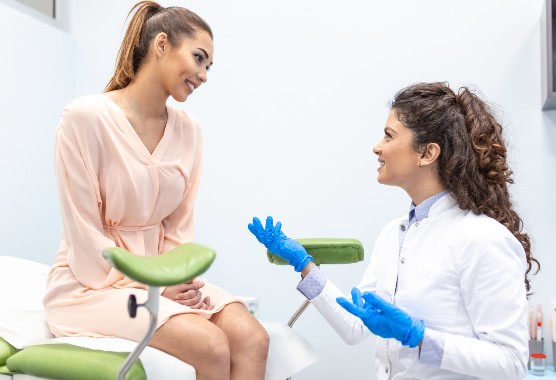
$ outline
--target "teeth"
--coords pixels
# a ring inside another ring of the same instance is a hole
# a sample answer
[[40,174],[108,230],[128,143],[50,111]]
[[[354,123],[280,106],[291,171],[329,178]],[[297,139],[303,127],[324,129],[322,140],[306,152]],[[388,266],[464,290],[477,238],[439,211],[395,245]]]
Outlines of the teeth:
[[189,87],[191,91],[192,92],[193,92],[195,88],[193,84],[187,81],[186,82],[186,83]]

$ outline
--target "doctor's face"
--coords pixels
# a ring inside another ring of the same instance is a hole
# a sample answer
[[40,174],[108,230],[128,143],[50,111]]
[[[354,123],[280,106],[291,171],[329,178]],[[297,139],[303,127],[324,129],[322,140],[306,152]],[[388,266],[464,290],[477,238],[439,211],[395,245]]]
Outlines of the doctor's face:
[[412,148],[413,135],[412,131],[404,126],[402,122],[398,120],[395,110],[392,110],[388,116],[384,130],[384,137],[372,150],[378,157],[379,166],[378,171],[378,182],[382,184],[397,186],[409,192],[418,182],[419,174],[418,166],[420,154]]

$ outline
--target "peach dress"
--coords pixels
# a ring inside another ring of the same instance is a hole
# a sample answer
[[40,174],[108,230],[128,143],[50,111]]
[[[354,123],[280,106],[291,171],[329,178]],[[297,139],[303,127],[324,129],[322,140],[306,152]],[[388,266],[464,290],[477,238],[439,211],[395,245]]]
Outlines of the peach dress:
[[[59,249],[47,281],[47,291],[44,301],[48,325],[54,336],[68,336],[119,337],[137,341],[145,334],[148,324],[148,312],[141,307],[135,320],[130,318],[127,311],[127,302],[129,294],[135,294],[139,303],[147,299],[146,287],[126,277],[111,267],[100,253],[106,247],[119,246],[141,256],[159,255],[182,243],[193,241],[193,208],[200,179],[202,155],[201,129],[198,123],[183,111],[168,105],[168,118],[163,137],[152,154],[146,148],[120,108],[107,95],[91,95],[74,100],[64,110],[56,135],[55,166],[63,226]],[[203,296],[209,296],[214,309],[209,311],[192,309],[160,296],[158,327],[164,324],[171,316],[182,313],[195,313],[207,318],[231,302],[241,301],[204,279],[205,285],[201,290]]]

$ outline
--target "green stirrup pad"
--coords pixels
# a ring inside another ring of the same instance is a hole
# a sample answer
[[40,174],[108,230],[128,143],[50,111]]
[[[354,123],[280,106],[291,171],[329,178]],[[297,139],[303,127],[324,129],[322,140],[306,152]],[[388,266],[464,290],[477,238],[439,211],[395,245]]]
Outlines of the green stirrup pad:
[[[9,371],[6,365],[2,365],[4,366],[0,366],[0,375],[12,375],[16,373],[15,372]],[[9,377],[11,380],[11,376]],[[2,379],[4,378],[2,377],[1,377]]]
[[143,284],[155,286],[167,286],[174,285],[190,281],[207,270],[215,259],[216,254],[212,249],[195,243],[186,243],[158,256],[137,256],[124,249],[118,247],[106,248],[102,253],[105,258],[117,269],[125,275]]
[[[346,264],[359,262],[364,260],[364,250],[361,242],[355,239],[339,238],[307,238],[303,239],[296,239],[314,259],[315,265],[328,264]],[[288,264],[288,262],[277,256],[267,251],[268,260],[272,263],[280,265]]]
[[4,366],[6,364],[6,360],[11,356],[20,351],[6,341],[1,337],[0,338],[0,367]]
[[[120,369],[129,353],[113,352],[94,350],[67,344],[48,344],[27,347],[6,360],[8,369],[14,372],[27,374],[43,378],[62,380],[112,380],[116,379]],[[136,361],[126,376],[125,380],[147,380],[142,363]]]

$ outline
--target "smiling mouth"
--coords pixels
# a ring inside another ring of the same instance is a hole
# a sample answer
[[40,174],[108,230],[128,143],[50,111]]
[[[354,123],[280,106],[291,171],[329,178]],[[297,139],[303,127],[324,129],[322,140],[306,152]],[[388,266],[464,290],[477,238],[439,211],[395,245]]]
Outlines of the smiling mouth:
[[195,90],[195,86],[190,82],[186,80],[185,82],[188,86],[190,89],[191,93]]

